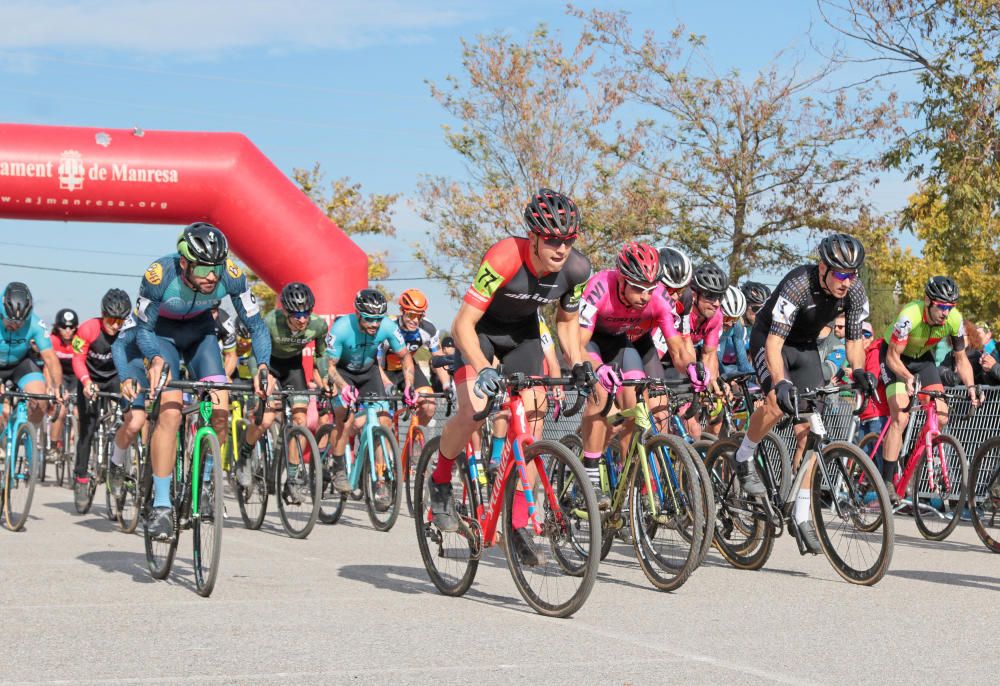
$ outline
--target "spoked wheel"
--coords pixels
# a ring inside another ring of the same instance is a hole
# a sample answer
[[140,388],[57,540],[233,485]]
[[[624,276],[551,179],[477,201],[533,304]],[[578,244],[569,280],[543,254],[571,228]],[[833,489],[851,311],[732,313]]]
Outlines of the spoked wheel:
[[88,481],[87,498],[82,508],[76,502],[78,514],[87,514],[91,508],[96,491],[99,478],[100,454],[101,446],[99,441],[95,438],[91,442],[91,447],[87,473],[88,477]]
[[[268,445],[266,438],[261,438],[254,447],[248,459],[249,463],[248,470],[250,477],[250,483],[246,488],[239,483],[238,467],[235,471],[236,475],[234,481],[237,500],[243,522],[247,529],[256,530],[260,528],[265,518],[268,499],[268,491],[265,470]],[[247,426],[244,419],[239,426],[237,445],[242,445]]]
[[57,486],[62,487],[65,481],[67,470],[67,462],[63,454],[57,456],[54,466],[55,476]]
[[483,547],[482,532],[477,522],[467,470],[459,468],[453,470],[450,484],[452,501],[459,524],[458,531],[441,531],[434,522],[430,506],[431,477],[436,467],[438,459],[440,438],[436,437],[429,440],[419,458],[414,481],[414,499],[416,536],[422,559],[433,584],[444,595],[461,596],[469,589],[475,577]]
[[[553,457],[546,464],[546,472],[560,501],[583,503],[577,490],[581,488],[570,465]],[[604,560],[609,554],[616,536],[626,525],[621,508],[619,510],[604,514],[601,518],[601,534],[600,559]],[[581,522],[579,529],[579,543],[575,529],[570,531],[570,541],[574,546],[574,559],[579,561],[585,557],[589,548],[589,528],[582,525],[586,512],[581,510],[573,513]],[[559,443],[568,448],[577,459],[582,453],[582,441],[577,434],[568,434],[559,439]],[[571,564],[567,559],[567,570],[578,571],[584,569],[581,563]],[[587,488],[591,484],[587,480]]]
[[970,470],[968,489],[973,526],[980,538],[989,550],[1000,554],[1000,438],[993,438],[981,445],[974,456]]
[[[376,530],[384,532],[390,531],[398,518],[402,497],[402,484],[399,478],[402,472],[398,446],[392,433],[380,425],[372,428],[369,451],[374,451],[376,473],[373,478],[369,456],[359,454],[356,458],[364,460],[362,467],[361,484],[370,521]],[[380,467],[378,462],[380,458],[384,461]]]
[[322,485],[322,470],[319,464],[319,451],[312,433],[305,427],[293,425],[286,428],[284,434],[285,442],[276,462],[278,491],[277,499],[279,512],[283,526],[290,537],[300,539],[307,537],[314,527],[318,515]]
[[197,492],[197,509],[192,501],[193,559],[196,587],[198,594],[206,598],[211,594],[217,579],[220,565],[224,515],[222,463],[222,453],[218,439],[214,432],[205,432],[200,439],[201,476],[193,472],[191,477]]
[[[405,458],[401,464],[406,496],[407,511],[412,516],[414,512],[413,507],[414,498],[413,487],[417,470],[417,463],[427,441],[425,428],[420,425],[414,428],[413,438],[406,452]],[[415,421],[412,417],[410,421]]]
[[[177,548],[179,534],[176,513],[174,517],[173,533],[170,538],[165,541],[154,538],[150,533],[148,523],[153,506],[153,496],[152,465],[151,460],[147,460],[144,466],[142,478],[140,484],[143,508],[142,523],[147,565],[152,577],[159,580],[165,579],[169,573]],[[179,498],[175,492],[174,502],[179,502]],[[172,489],[176,487],[176,479],[172,485]],[[150,426],[150,436],[153,431]]]
[[[885,575],[892,557],[894,537],[893,517],[883,515],[891,510],[888,493],[872,462],[857,446],[839,440],[826,446],[820,457],[823,461],[832,483],[827,482],[820,469],[818,460],[812,463],[811,507],[818,537],[825,554],[836,571],[848,582],[864,585],[874,585]],[[865,496],[871,492],[876,493],[876,499]]]
[[651,583],[659,590],[672,591],[682,586],[700,562],[705,527],[701,480],[687,445],[679,437],[660,434],[651,437],[645,442],[651,479],[647,484],[641,465],[634,470],[629,495],[630,526],[635,550],[641,568]]
[[695,469],[693,473],[697,476],[697,483],[701,492],[703,528],[701,538],[701,545],[696,566],[700,566],[705,559],[712,545],[714,535],[715,517],[715,506],[714,489],[711,482],[711,478],[705,463],[702,452],[697,449],[695,444],[689,444],[678,437],[669,436],[677,441],[674,449],[678,450],[682,447],[686,449]]
[[333,425],[327,423],[317,431],[316,440],[321,457],[323,483],[322,488],[318,519],[322,524],[336,524],[342,515],[346,506],[347,494],[342,494],[335,489],[333,480],[334,472],[334,466],[332,453]]
[[114,445],[114,431],[110,431],[108,436],[105,439],[103,464],[107,465],[105,477],[102,490],[104,491],[107,518],[111,521],[118,522],[120,504],[117,499],[113,497],[111,490],[110,475],[110,459]]
[[710,474],[714,491],[716,513],[714,543],[726,560],[739,569],[754,570],[762,568],[772,552],[775,533],[764,509],[758,501],[751,499],[743,492],[732,461],[740,442],[733,439],[721,439],[711,446],[706,455],[706,466]]
[[[949,435],[941,434],[933,439],[931,446],[932,455],[924,452],[915,468],[914,501],[913,512],[917,528],[925,539],[942,541],[950,535],[958,524],[967,499],[968,463],[964,450],[959,442]],[[947,484],[945,480],[945,468],[947,472]]]
[[67,488],[72,490],[74,486],[73,470],[75,463],[77,431],[77,419],[70,408],[64,421],[63,438],[63,450],[61,458],[63,480],[59,482],[60,487],[65,484]]
[[122,491],[122,496],[119,500],[117,508],[119,526],[124,533],[133,533],[136,529],[140,518],[141,506],[141,490],[139,483],[144,461],[141,444],[137,437],[132,443],[126,453],[123,465],[124,471]]
[[28,518],[41,458],[40,450],[36,450],[37,443],[31,433],[31,424],[25,423],[18,427],[15,437],[13,455],[7,455],[7,460],[4,464],[4,515],[8,528],[13,531],[18,531],[23,528]]
[[781,502],[787,502],[793,481],[791,463],[786,446],[782,440],[772,431],[767,433],[758,444],[756,456],[758,461],[758,468],[765,465],[771,475],[771,482],[777,487]]
[[[567,617],[579,610],[589,595],[597,575],[601,537],[600,527],[590,525],[601,520],[593,488],[578,488],[559,495],[544,473],[545,464],[557,465],[554,469],[570,473],[577,484],[588,484],[588,478],[581,462],[564,446],[556,441],[539,440],[526,447],[524,457],[529,479],[538,479],[532,492],[535,502],[535,517],[541,528],[539,533],[530,522],[514,522],[515,498],[519,498],[517,488],[522,482],[517,468],[512,470],[505,485],[503,518],[508,565],[517,588],[528,604],[541,614],[556,617]],[[537,478],[532,473],[531,464],[539,471]]]

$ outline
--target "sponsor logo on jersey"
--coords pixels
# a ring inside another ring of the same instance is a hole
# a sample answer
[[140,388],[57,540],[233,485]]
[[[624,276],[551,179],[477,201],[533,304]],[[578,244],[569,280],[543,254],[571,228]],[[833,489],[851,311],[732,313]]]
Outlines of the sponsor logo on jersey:
[[906,340],[909,336],[912,330],[913,324],[909,318],[904,317],[896,321],[893,331],[893,339],[900,341]]
[[785,325],[790,325],[793,323],[797,309],[796,305],[782,296],[779,296],[776,300],[775,304],[772,310],[772,317],[775,322]]
[[235,279],[239,278],[243,274],[239,266],[235,264],[232,260],[227,258],[226,265],[226,270],[230,277]]
[[144,275],[147,282],[153,285],[158,285],[161,283],[163,275],[163,266],[158,262],[154,262],[146,271]]
[[71,346],[75,353],[82,353],[84,348],[85,343],[84,339],[76,335],[72,340]]
[[496,291],[502,284],[502,280],[498,272],[487,262],[483,261],[475,277],[472,285],[472,289],[481,296],[487,300],[491,299]]

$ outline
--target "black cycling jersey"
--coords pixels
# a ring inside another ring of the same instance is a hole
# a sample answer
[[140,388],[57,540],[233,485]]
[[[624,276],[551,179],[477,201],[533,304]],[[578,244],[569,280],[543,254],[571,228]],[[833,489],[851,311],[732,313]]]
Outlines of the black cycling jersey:
[[772,334],[785,338],[786,344],[801,348],[816,346],[819,332],[839,315],[844,313],[846,322],[846,340],[862,339],[862,323],[869,317],[869,302],[863,285],[859,279],[852,283],[844,299],[837,298],[821,288],[818,265],[802,265],[788,272],[758,313],[752,333]]

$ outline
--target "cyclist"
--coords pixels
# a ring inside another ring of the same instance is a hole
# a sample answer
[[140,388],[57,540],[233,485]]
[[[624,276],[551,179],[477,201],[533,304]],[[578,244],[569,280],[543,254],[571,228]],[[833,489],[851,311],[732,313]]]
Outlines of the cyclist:
[[[494,356],[506,371],[541,376],[544,356],[537,311],[541,306],[558,302],[556,325],[559,341],[577,379],[592,384],[595,378],[589,363],[582,360],[578,306],[591,269],[589,260],[573,247],[581,222],[576,204],[566,195],[543,188],[528,202],[523,214],[529,236],[505,238],[488,249],[451,328],[461,357],[455,379],[459,408],[443,428],[437,465],[430,482],[430,501],[435,523],[444,532],[458,529],[451,492],[451,475],[455,460],[479,425],[472,416],[483,409],[488,399],[503,392],[499,371],[492,366]],[[541,562],[528,534],[528,505],[519,485],[513,500],[513,532],[507,533],[513,550],[529,565]],[[529,421],[539,422],[544,415],[545,394],[535,389],[522,393]]]
[[[278,298],[282,309],[269,312],[263,319],[270,333],[271,345],[270,371],[280,387],[301,391],[309,389],[303,366],[303,350],[311,341],[315,344],[313,379],[318,386],[325,387],[327,364],[325,355],[328,326],[325,320],[312,312],[315,305],[315,297],[308,285],[298,282],[285,284]],[[237,465],[237,479],[244,488],[249,488],[253,482],[248,459],[253,447],[274,421],[275,412],[268,408],[260,425],[250,423],[247,428],[245,442],[241,445]],[[282,496],[287,502],[298,504],[311,498],[311,490],[304,471],[299,473],[299,454],[289,454],[288,476]],[[307,424],[308,395],[293,395],[289,398],[293,424],[303,426]]]
[[[53,330],[50,334],[51,343],[62,369],[62,386],[64,394],[69,397],[76,397],[78,382],[73,370],[73,353],[72,342],[79,325],[78,313],[71,309],[65,308],[58,311],[56,315]],[[55,453],[61,453],[64,447],[62,443],[64,422],[68,412],[73,411],[67,404],[60,404],[57,408],[55,417],[50,428],[50,442]]]
[[[601,489],[599,471],[600,459],[607,442],[607,419],[601,415],[608,393],[615,393],[618,404],[622,409],[635,407],[636,393],[633,387],[620,387],[623,380],[660,375],[648,373],[633,342],[656,327],[667,340],[678,338],[674,325],[674,310],[668,299],[664,297],[658,251],[647,245],[633,242],[625,245],[617,256],[616,268],[599,272],[590,278],[584,291],[580,311],[581,341],[584,351],[597,366],[596,374],[600,384],[595,389],[595,402],[587,404],[581,428],[583,443],[583,462],[597,495],[601,510],[610,507],[610,496]],[[622,445],[628,445],[627,434],[622,440]]]
[[223,364],[226,377],[231,379],[237,365],[236,342],[236,334],[235,325],[230,315],[224,310],[217,306],[211,310],[216,324],[216,334],[223,357]]
[[721,306],[723,317],[723,330],[720,337],[718,352],[719,363],[722,373],[754,373],[747,354],[745,341],[749,337],[742,323],[747,307],[747,300],[742,290],[730,284],[722,300]]
[[[334,488],[342,493],[350,492],[351,488],[346,474],[345,449],[352,417],[350,407],[360,396],[369,394],[384,395],[385,389],[377,363],[378,351],[385,341],[391,351],[399,356],[404,380],[403,389],[404,401],[413,407],[417,397],[413,389],[414,377],[414,365],[412,357],[396,324],[386,316],[388,305],[384,295],[378,290],[367,288],[359,291],[355,298],[355,313],[339,317],[333,324],[327,337],[325,354],[327,358],[328,384],[337,394],[334,400],[334,430],[332,438],[332,448]],[[378,511],[386,511],[390,504],[390,495],[384,480],[382,469],[377,469],[378,475],[373,504]],[[377,401],[380,423],[391,429],[388,407],[384,401]],[[380,454],[375,456],[379,464],[383,464],[384,456]]]
[[[172,378],[179,379],[182,359],[194,378],[213,381],[226,381],[213,317],[210,312],[226,295],[230,298],[238,316],[252,332],[252,344],[257,365],[253,380],[255,392],[264,399],[268,389],[260,387],[260,373],[266,373],[270,358],[271,342],[256,300],[241,269],[228,257],[228,244],[222,232],[210,224],[199,222],[187,226],[178,238],[177,251],[153,262],[144,274],[133,316],[135,325],[124,339],[120,336],[115,345],[127,346],[133,337],[143,357],[150,360],[148,375],[151,384],[156,384],[163,369],[168,368]],[[154,501],[148,524],[152,535],[159,539],[169,538],[172,530],[172,506],[170,488],[175,457],[177,433],[181,426],[182,392],[178,390],[163,390],[159,418],[151,438]],[[215,408],[210,422],[224,445],[228,432],[228,392],[214,392]],[[127,370],[119,367],[123,379]],[[202,516],[211,517],[213,513],[205,511]]]
[[[657,336],[659,343],[654,343],[654,330],[634,340],[634,345],[639,353],[648,376],[678,379],[686,372],[686,366],[694,361],[693,355],[689,355],[687,348],[682,336],[682,306],[680,302],[681,295],[690,283],[693,272],[690,261],[686,254],[670,246],[659,249],[661,269],[661,282],[664,287],[660,297],[665,300],[673,316],[673,328],[676,334],[671,337]],[[658,397],[649,401],[650,410],[657,413],[666,406],[666,398]],[[671,354],[670,360],[677,360],[677,367],[672,363],[665,367],[661,361],[662,354],[659,350],[666,348]]]
[[[883,444],[883,466],[882,475],[895,505],[899,501],[893,485],[904,430],[908,422],[909,397],[913,394],[916,379],[920,379],[921,387],[929,391],[943,391],[939,370],[933,356],[933,348],[945,337],[949,338],[954,354],[955,369],[966,388],[974,408],[980,404],[974,383],[973,370],[965,350],[966,344],[962,315],[955,305],[959,298],[959,288],[953,280],[946,276],[933,276],[925,283],[924,298],[911,301],[904,306],[893,324],[886,331],[880,347],[880,376],[885,385],[891,420]],[[945,423],[948,417],[948,405],[942,400],[936,400],[940,422]]]
[[[252,379],[257,366],[254,361],[252,343],[252,335],[242,320],[238,320],[235,328],[236,338],[236,344],[235,351],[237,360],[234,372],[237,378],[248,381]],[[229,378],[233,378],[231,374]]]
[[671,246],[658,249],[662,272],[661,281],[667,294],[676,302],[679,295],[688,285],[692,277],[692,266],[689,258],[684,252]]
[[[89,478],[87,470],[91,447],[98,419],[97,406],[94,402],[98,391],[116,393],[120,391],[120,379],[112,355],[112,347],[132,307],[132,301],[125,291],[114,288],[107,291],[101,300],[101,316],[86,321],[79,328],[72,342],[74,353],[72,363],[79,385],[76,399],[79,427],[75,466],[74,501],[78,512],[83,512],[89,505]],[[145,422],[145,414],[129,412],[115,436],[110,460],[108,482],[113,495],[117,500],[122,495],[124,472],[124,459],[130,446]]]
[[[0,329],[0,395],[6,382],[12,381],[25,393],[47,394],[62,398],[62,375],[60,362],[52,348],[52,343],[39,318],[33,312],[33,299],[29,289],[23,282],[10,282],[5,287],[2,298],[3,313],[3,325]],[[35,437],[49,406],[47,400],[28,400],[28,419],[36,430]],[[50,381],[46,383],[46,377],[31,357],[32,344],[36,347]]]
[[[406,289],[399,297],[400,314],[395,320],[400,335],[404,341],[411,356],[415,356],[420,347],[425,347],[433,358],[443,355],[440,348],[437,327],[424,317],[428,307],[427,299],[419,289]],[[399,393],[404,390],[406,381],[404,377],[400,356],[393,352],[388,341],[383,341],[379,355],[388,381]],[[421,399],[417,406],[416,420],[420,426],[430,426],[437,408],[434,399]],[[432,385],[420,367],[415,364],[413,384],[416,392],[433,392]],[[432,368],[433,373],[444,393],[450,387],[450,379],[445,368]]]
[[771,289],[764,284],[753,281],[747,281],[741,287],[741,291],[745,296],[747,303],[747,307],[744,314],[745,328],[748,334],[747,345],[749,347],[749,333],[752,329],[755,323],[757,314],[763,307],[771,294]]
[[[864,247],[855,237],[835,232],[820,242],[818,263],[799,266],[787,273],[757,315],[751,338],[751,356],[766,402],[752,413],[748,429],[735,455],[736,469],[744,492],[753,497],[765,496],[765,489],[751,463],[758,442],[784,415],[796,413],[795,390],[820,387],[824,383],[817,341],[820,330],[841,311],[845,314],[847,355],[854,384],[868,397],[874,393],[876,379],[864,367],[865,358],[861,324],[868,316],[868,299],[858,274],[865,257]],[[821,548],[809,515],[811,481],[807,476],[796,498],[793,509],[793,521],[799,538],[810,552],[818,554]],[[798,423],[795,467],[800,460],[808,433],[808,425]]]

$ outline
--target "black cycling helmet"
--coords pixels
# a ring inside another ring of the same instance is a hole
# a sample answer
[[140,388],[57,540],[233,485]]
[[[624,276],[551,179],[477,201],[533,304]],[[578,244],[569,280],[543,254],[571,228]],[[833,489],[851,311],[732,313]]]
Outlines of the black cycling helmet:
[[567,196],[555,191],[543,188],[539,190],[526,207],[524,213],[524,219],[527,227],[531,232],[544,238],[553,238],[570,239],[576,237],[579,230],[580,220],[579,212],[573,200]]
[[453,338],[450,336],[446,336],[441,341],[441,347],[455,347],[455,343]]
[[228,243],[222,232],[213,225],[202,222],[198,222],[185,227],[177,242],[177,252],[190,261],[200,264],[209,265],[222,265],[228,256]]
[[841,233],[835,233],[824,238],[819,245],[819,257],[828,267],[840,271],[849,271],[861,269],[865,256],[865,250],[862,244],[855,237]]
[[283,309],[287,312],[311,312],[315,305],[315,298],[309,286],[301,282],[291,282],[284,286],[280,295],[280,301]]
[[3,294],[3,305],[6,318],[15,321],[25,321],[30,315],[33,308],[33,299],[31,293],[26,284],[19,282],[10,282],[7,286]]
[[358,292],[355,299],[355,309],[358,314],[372,318],[381,317],[385,316],[388,308],[388,304],[384,295],[376,289],[366,288]]
[[132,305],[130,297],[124,290],[113,288],[106,292],[101,301],[101,311],[103,316],[123,319],[127,317],[130,313]]
[[752,281],[748,281],[741,286],[741,290],[746,298],[749,306],[760,306],[764,304],[771,295],[771,289],[761,283]]
[[725,293],[729,285],[729,280],[727,275],[715,264],[711,262],[707,262],[700,265],[694,269],[691,281],[691,287],[694,292],[711,296],[716,296],[721,298]]
[[55,327],[71,327],[75,328],[79,326],[79,319],[77,313],[73,310],[68,308],[64,308],[56,312],[54,324]]
[[235,330],[237,338],[247,339],[251,339],[251,333],[249,329],[245,323],[239,318],[237,318],[236,326]]
[[957,284],[950,277],[941,275],[929,278],[925,286],[925,295],[933,301],[944,303],[956,303],[959,298],[959,289]]
[[692,267],[689,257],[682,251],[669,246],[660,249],[659,254],[662,274],[661,280],[665,286],[674,289],[680,289],[686,287],[692,278]]

